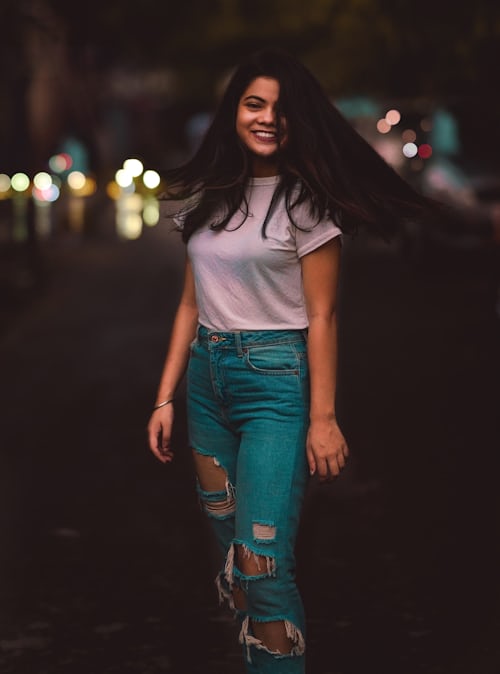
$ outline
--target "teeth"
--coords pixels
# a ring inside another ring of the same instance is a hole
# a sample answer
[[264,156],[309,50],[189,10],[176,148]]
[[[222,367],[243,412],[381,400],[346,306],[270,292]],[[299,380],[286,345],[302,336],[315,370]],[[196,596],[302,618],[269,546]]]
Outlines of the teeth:
[[276,134],[271,132],[263,131],[256,131],[255,134],[261,136],[268,138],[274,138]]

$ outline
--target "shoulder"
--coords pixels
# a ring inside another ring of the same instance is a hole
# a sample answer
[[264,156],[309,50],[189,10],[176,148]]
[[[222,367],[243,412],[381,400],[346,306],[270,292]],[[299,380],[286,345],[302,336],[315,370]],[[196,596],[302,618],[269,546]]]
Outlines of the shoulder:
[[303,203],[296,206],[292,212],[292,225],[295,230],[295,236],[297,253],[298,257],[302,257],[331,240],[338,237],[342,234],[341,230],[331,217],[327,217],[320,219],[314,212],[309,203]]

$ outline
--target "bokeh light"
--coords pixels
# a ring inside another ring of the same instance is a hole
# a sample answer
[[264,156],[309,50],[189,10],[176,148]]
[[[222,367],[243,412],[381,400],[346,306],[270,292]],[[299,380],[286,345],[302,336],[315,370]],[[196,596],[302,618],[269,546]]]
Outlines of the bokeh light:
[[126,188],[133,184],[133,176],[129,171],[124,168],[117,170],[115,176],[115,180],[118,185],[122,188]]
[[143,209],[143,199],[141,195],[136,193],[126,194],[122,193],[120,197],[116,202],[116,230],[119,237],[124,239],[131,240],[137,239],[141,236],[143,225],[142,211]]
[[427,159],[431,157],[433,152],[430,144],[423,144],[419,146],[418,151],[418,155],[423,159]]
[[45,200],[52,202],[56,201],[59,197],[60,195],[60,191],[57,185],[53,184],[46,191],[47,195]]
[[45,172],[40,172],[35,175],[33,179],[33,183],[36,189],[43,192],[43,191],[48,189],[52,184],[52,179],[50,175]]
[[420,126],[421,128],[424,132],[428,132],[432,131],[433,127],[433,123],[432,118],[428,117],[424,117],[420,122]]
[[156,171],[150,170],[146,170],[143,176],[143,181],[145,186],[150,189],[154,189],[158,187],[160,183],[160,175]]
[[60,194],[59,188],[55,184],[51,184],[48,188],[42,190],[36,187],[34,188],[33,192],[33,196],[37,201],[42,202],[55,202],[59,198]]
[[144,169],[143,165],[141,161],[135,158],[131,158],[124,161],[123,165],[123,169],[133,177],[138,177],[142,174]]
[[143,205],[143,200],[140,194],[128,194],[123,200],[123,209],[127,211],[131,211],[139,213],[141,212]]
[[69,187],[73,190],[79,191],[84,188],[87,179],[83,173],[79,171],[73,171],[68,175],[67,179]]
[[156,199],[153,199],[145,204],[143,212],[143,219],[145,224],[149,226],[154,226],[159,223],[160,213],[159,205]]
[[10,190],[11,186],[11,182],[9,176],[5,174],[0,174],[0,192],[7,192]]
[[406,143],[412,143],[416,141],[417,136],[416,132],[412,129],[406,129],[402,134],[402,140]]
[[113,180],[109,182],[108,183],[106,187],[106,193],[108,197],[115,201],[120,198],[121,194],[121,190],[119,186],[116,182],[116,181]]
[[11,183],[12,189],[18,192],[23,192],[28,189],[30,185],[30,181],[29,177],[25,174],[20,172],[13,175],[11,179]]
[[92,177],[87,176],[84,187],[77,192],[82,196],[90,196],[97,191],[97,184],[96,180]]
[[117,232],[119,236],[128,240],[134,240],[139,239],[142,233],[143,221],[140,214],[128,212],[129,213],[124,213],[117,217]]
[[414,157],[416,156],[418,152],[418,148],[416,144],[412,142],[409,142],[404,145],[402,150],[405,157],[410,158]]
[[385,120],[390,126],[394,126],[398,124],[399,123],[401,119],[401,115],[399,111],[395,109],[391,109],[386,113]]
[[387,122],[385,118],[383,119],[379,119],[376,126],[378,131],[383,134],[388,133],[391,129],[391,125]]
[[61,153],[51,157],[48,163],[51,170],[56,173],[61,173],[70,169],[73,163],[73,161],[70,155],[65,153]]

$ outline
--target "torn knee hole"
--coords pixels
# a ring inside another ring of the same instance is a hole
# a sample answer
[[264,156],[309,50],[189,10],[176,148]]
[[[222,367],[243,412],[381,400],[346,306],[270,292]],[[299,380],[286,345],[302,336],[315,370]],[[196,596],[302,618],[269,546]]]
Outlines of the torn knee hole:
[[223,518],[234,514],[236,506],[235,498],[232,492],[228,493],[224,492],[218,492],[211,494],[205,492],[199,496],[207,514],[217,518]]
[[257,620],[248,616],[243,620],[239,638],[240,642],[246,646],[247,650],[247,657],[250,662],[250,647],[252,646],[257,649],[264,650],[273,655],[282,655],[299,656],[304,654],[305,650],[305,641],[302,632],[293,623],[288,620],[269,621],[269,622]]
[[216,492],[220,490],[227,490],[228,480],[227,471],[223,468],[218,460],[215,456],[202,454],[193,449],[193,455],[196,473],[201,489],[210,492]]
[[225,518],[235,513],[235,491],[229,480],[227,473],[221,465],[217,458],[213,456],[206,455],[193,451],[198,484],[198,490],[201,501],[207,514],[217,518]]
[[255,552],[243,544],[236,545],[237,551],[237,567],[242,574],[248,578],[253,576],[258,577],[265,575],[272,576],[276,569],[275,561],[274,557],[267,555],[262,555]]

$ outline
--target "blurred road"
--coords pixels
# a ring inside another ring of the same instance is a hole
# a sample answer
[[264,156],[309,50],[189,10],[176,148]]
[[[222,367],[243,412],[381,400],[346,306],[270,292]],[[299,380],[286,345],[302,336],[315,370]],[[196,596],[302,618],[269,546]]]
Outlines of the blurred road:
[[[1,452],[0,457],[0,672],[14,674],[238,674],[242,672],[235,628],[229,616],[218,608],[212,580],[218,562],[195,497],[190,458],[185,449],[185,411],[181,394],[177,403],[176,462],[168,468],[159,464],[146,449],[145,426],[155,393],[179,286],[183,252],[176,235],[163,226],[150,230],[138,242],[88,241],[80,245],[54,244],[44,253],[50,276],[45,293],[13,318],[0,339]],[[298,546],[299,575],[309,618],[309,674],[496,674],[500,671],[499,492],[495,461],[500,445],[498,402],[499,321],[495,309],[498,275],[492,251],[446,252],[431,255],[418,266],[406,264],[392,248],[358,239],[345,245],[340,305],[339,414],[353,454],[349,467],[333,486],[311,485]]]

